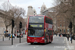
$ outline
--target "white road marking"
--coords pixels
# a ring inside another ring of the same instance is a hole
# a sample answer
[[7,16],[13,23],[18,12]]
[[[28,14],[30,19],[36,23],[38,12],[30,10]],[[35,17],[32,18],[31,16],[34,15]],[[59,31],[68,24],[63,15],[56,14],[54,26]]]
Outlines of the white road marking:
[[23,42],[25,43],[15,44],[17,45],[13,45],[9,48],[13,48],[19,46],[19,45],[27,43],[28,42]]
[[35,46],[34,48],[36,48]]
[[65,42],[65,37],[63,42],[64,44]]
[[26,42],[18,44],[15,45],[16,47],[22,44],[28,43]]
[[67,44],[67,48],[70,50],[74,49],[74,47],[69,45],[69,41],[68,43],[67,38],[65,39]]
[[36,48],[40,46],[35,46],[32,48]]
[[67,41],[67,38],[65,39],[66,41],[68,49],[69,47],[68,48],[69,44]]
[[67,48],[63,49],[66,50],[67,50]]
[[13,45],[9,48],[13,48],[15,46]]
[[55,38],[55,35],[52,37]]

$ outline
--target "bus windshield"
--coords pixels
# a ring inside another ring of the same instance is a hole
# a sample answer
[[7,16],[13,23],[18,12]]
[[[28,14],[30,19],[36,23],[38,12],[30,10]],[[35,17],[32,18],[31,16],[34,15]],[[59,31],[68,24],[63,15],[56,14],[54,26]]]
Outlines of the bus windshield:
[[40,37],[44,36],[44,29],[28,29],[28,36],[33,37]]
[[31,16],[29,19],[29,23],[44,23],[44,17],[38,16],[34,16],[36,17]]

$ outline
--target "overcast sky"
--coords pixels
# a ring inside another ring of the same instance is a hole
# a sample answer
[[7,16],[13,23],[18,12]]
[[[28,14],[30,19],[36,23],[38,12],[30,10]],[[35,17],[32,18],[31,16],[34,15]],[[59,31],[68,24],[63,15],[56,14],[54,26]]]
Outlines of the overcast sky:
[[[8,1],[12,4],[10,5],[16,6],[14,5],[24,8],[26,11],[26,15],[27,13],[28,6],[33,6],[33,7],[37,12],[38,15],[40,13],[40,9],[37,7],[41,7],[43,4],[44,3],[45,4],[47,8],[53,7],[54,5],[54,0],[10,0]],[[9,0],[0,0],[0,5],[4,2]]]

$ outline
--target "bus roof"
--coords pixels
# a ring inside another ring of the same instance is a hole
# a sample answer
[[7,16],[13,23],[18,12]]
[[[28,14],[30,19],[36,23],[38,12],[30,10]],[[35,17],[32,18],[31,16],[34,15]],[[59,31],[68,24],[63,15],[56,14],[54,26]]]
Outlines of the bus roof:
[[28,17],[35,16],[41,16],[42,17],[43,16],[48,18],[52,20],[53,19],[44,15],[31,15]]
[[44,15],[31,15],[28,17],[35,16],[46,16]]

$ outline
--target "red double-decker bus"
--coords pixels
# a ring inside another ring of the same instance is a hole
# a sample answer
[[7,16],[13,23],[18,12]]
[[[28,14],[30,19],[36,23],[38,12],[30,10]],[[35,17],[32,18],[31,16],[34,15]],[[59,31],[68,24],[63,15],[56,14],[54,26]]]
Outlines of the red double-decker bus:
[[29,16],[28,20],[27,29],[27,42],[32,44],[35,43],[42,43],[46,44],[47,43],[51,43],[53,40],[53,24],[52,19],[46,16],[42,15],[38,16],[38,15],[34,16]]

